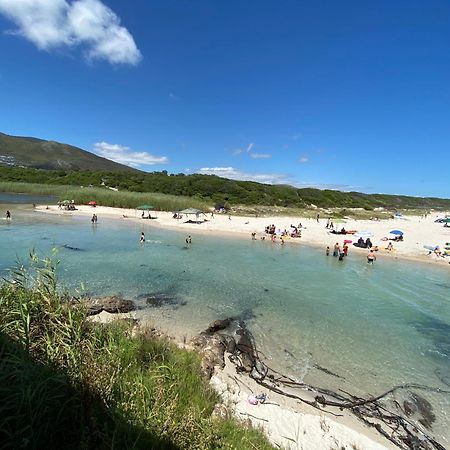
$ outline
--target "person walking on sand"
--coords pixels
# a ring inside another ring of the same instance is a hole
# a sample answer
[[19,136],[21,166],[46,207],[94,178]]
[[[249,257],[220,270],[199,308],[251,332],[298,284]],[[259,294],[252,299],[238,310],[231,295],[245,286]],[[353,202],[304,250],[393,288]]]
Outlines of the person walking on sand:
[[317,223],[319,223],[320,215],[318,212],[317,217]]
[[373,264],[376,259],[376,256],[373,250],[370,250],[367,256],[367,260],[368,264]]

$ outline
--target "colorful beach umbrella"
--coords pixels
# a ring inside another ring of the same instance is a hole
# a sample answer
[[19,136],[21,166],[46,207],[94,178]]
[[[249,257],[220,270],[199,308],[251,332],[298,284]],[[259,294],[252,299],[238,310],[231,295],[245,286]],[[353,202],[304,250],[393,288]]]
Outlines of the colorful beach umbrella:
[[400,236],[404,234],[401,230],[393,230],[389,232],[391,233],[390,234],[396,235]]

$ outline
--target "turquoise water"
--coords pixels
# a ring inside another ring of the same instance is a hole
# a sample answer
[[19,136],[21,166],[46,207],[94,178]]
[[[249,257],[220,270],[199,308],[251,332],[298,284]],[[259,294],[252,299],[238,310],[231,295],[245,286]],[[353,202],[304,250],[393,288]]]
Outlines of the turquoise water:
[[[142,298],[145,294],[158,292],[169,293],[175,302],[161,308],[147,308],[138,312],[166,330],[180,336],[202,331],[213,319],[239,315],[245,319],[269,364],[313,384],[331,388],[341,387],[362,394],[376,394],[394,385],[411,381],[450,390],[450,274],[448,270],[408,262],[379,259],[374,266],[367,265],[361,255],[352,254],[342,263],[316,249],[303,246],[281,246],[259,241],[193,234],[193,244],[188,250],[184,244],[185,234],[159,229],[148,223],[137,223],[124,220],[108,221],[100,218],[96,228],[91,225],[89,218],[72,216],[57,217],[33,211],[31,207],[21,206],[13,209],[13,222],[0,221],[0,273],[3,277],[17,259],[24,258],[33,246],[43,255],[48,255],[53,247],[59,247],[59,277],[66,287],[95,295],[120,294],[144,306]],[[449,445],[450,397],[425,393],[425,397],[432,402],[438,418],[433,431],[444,445]],[[140,231],[145,231],[148,242],[142,246],[138,243]],[[322,367],[336,374],[340,379],[317,368]]]

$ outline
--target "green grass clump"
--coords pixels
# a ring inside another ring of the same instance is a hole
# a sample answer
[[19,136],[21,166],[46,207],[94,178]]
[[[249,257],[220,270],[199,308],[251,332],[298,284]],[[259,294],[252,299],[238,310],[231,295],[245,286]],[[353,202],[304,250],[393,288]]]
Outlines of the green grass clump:
[[255,430],[246,428],[234,421],[215,418],[210,415],[219,398],[201,377],[199,360],[196,354],[179,349],[167,340],[157,339],[143,332],[131,337],[131,323],[119,322],[108,325],[96,325],[86,322],[86,312],[57,293],[55,265],[51,259],[41,260],[32,254],[32,264],[28,269],[23,266],[12,272],[11,281],[0,285],[0,439],[3,448],[57,448],[96,449],[100,448],[191,449],[272,449],[262,434]]

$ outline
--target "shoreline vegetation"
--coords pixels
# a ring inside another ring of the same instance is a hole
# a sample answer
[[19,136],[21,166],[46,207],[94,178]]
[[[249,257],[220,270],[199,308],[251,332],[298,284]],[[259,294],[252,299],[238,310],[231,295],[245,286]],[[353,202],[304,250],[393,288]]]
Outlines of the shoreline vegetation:
[[262,433],[231,418],[218,417],[213,413],[219,397],[200,374],[200,361],[197,354],[178,348],[166,338],[153,335],[149,328],[133,334],[134,320],[122,320],[106,325],[94,324],[86,321],[87,313],[86,309],[69,301],[69,297],[58,293],[54,261],[48,259],[42,260],[31,254],[32,265],[27,268],[22,266],[11,272],[11,279],[0,286],[0,390],[2,401],[0,407],[0,439],[5,448],[78,448],[239,449],[273,449]]
[[194,174],[170,174],[166,171],[148,173],[137,171],[117,172],[81,170],[48,170],[22,167],[0,166],[0,178],[5,189],[10,185],[21,183],[32,184],[28,189],[35,189],[30,193],[35,193],[39,186],[55,187],[62,186],[64,190],[80,187],[99,187],[106,191],[112,189],[118,193],[132,193],[165,194],[208,203],[209,205],[222,204],[233,206],[237,205],[300,208],[308,208],[312,206],[323,208],[361,208],[368,211],[373,211],[377,208],[384,208],[389,210],[410,209],[428,210],[433,209],[450,209],[450,199],[386,194],[369,194],[358,192],[344,192],[333,190],[310,188],[298,188],[287,185],[271,185],[248,181],[231,180],[212,175]]

